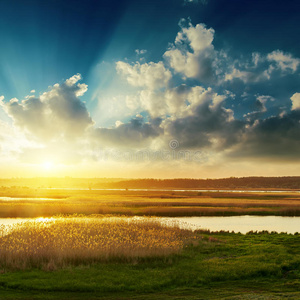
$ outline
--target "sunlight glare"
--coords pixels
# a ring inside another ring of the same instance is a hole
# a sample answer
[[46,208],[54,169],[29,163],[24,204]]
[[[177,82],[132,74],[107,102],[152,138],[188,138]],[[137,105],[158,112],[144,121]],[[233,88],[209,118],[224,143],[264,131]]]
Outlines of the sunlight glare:
[[44,169],[47,170],[51,170],[54,166],[54,164],[50,161],[46,161],[42,164]]

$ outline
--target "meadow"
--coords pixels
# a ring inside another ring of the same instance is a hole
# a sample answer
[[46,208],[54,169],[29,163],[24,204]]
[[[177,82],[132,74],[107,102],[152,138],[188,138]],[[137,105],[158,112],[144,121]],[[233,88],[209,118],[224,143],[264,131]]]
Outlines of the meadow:
[[[194,232],[178,232],[176,226],[163,231],[161,225],[150,219],[140,223],[141,229],[135,222],[132,228],[139,229],[139,234],[132,229],[125,233],[125,238],[132,233],[140,238],[138,244],[133,245],[132,252],[117,249],[107,255],[102,252],[99,258],[97,250],[105,249],[105,244],[100,247],[93,245],[90,253],[86,248],[90,241],[84,246],[73,233],[64,233],[54,238],[52,243],[45,239],[47,249],[43,248],[40,250],[44,257],[31,255],[35,245],[27,244],[28,250],[20,248],[21,244],[26,245],[24,239],[32,242],[41,241],[41,235],[59,234],[55,228],[60,229],[61,223],[76,225],[83,240],[96,238],[87,231],[82,232],[78,222],[69,217],[66,221],[62,219],[49,231],[45,222],[40,228],[35,225],[25,225],[29,232],[16,227],[16,231],[11,233],[10,238],[2,238],[0,249],[10,244],[14,246],[13,252],[7,253],[11,259],[9,263],[6,257],[1,255],[0,295],[1,299],[284,299],[300,299],[300,240],[299,235],[269,233],[265,232],[255,233],[251,232],[246,235],[221,232],[198,231]],[[75,249],[85,248],[84,252],[73,252],[81,255],[75,259],[69,247],[75,243],[79,242]],[[142,245],[156,247],[154,252],[150,249],[139,250]],[[128,242],[118,241],[117,245],[128,247]],[[38,230],[35,237],[27,236],[34,230]],[[109,240],[114,240],[115,236],[120,237],[119,232],[111,238],[106,235]],[[101,218],[97,221],[105,223],[109,220]],[[66,245],[60,244],[67,236]],[[112,222],[114,228],[119,221]],[[154,232],[150,233],[149,224]],[[97,232],[105,230],[97,228]],[[24,263],[19,264],[23,257]],[[118,220],[123,224],[123,220]]]
[[300,299],[300,236],[296,234],[278,234],[274,232],[250,232],[245,235],[238,233],[182,230],[176,223],[165,225],[157,216],[208,215],[241,215],[246,214],[269,215],[299,215],[300,194],[289,191],[278,193],[251,193],[175,191],[117,191],[48,189],[13,188],[0,189],[0,217],[38,217],[39,219],[9,226],[0,226],[0,299],[283,299]]
[[171,191],[115,190],[46,189],[44,188],[37,189],[23,188],[2,188],[0,191],[0,218],[13,217],[47,217],[59,214],[118,214],[131,216],[135,215],[142,216],[223,216],[246,215],[263,215],[296,216],[300,216],[300,193],[296,193],[292,191],[283,191],[279,193],[261,193],[247,192],[237,193],[231,192]]

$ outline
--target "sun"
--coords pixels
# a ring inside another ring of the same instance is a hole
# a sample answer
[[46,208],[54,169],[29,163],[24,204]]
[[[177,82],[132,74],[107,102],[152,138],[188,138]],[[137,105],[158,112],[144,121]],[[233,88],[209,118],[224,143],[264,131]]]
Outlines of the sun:
[[49,170],[53,169],[54,165],[53,162],[49,161],[46,161],[42,163],[42,165],[45,170]]

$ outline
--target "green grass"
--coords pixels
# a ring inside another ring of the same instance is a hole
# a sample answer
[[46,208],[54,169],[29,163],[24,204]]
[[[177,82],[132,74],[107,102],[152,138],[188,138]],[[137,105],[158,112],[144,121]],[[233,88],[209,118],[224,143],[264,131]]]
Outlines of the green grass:
[[54,271],[45,271],[38,269],[32,269],[21,271],[10,271],[0,270],[0,299],[223,299],[300,299],[300,236],[283,234],[250,234],[246,235],[226,233],[213,233],[197,232],[203,237],[199,244],[187,246],[181,254],[169,256],[165,258],[150,258],[133,263],[124,263],[116,262],[68,267]]

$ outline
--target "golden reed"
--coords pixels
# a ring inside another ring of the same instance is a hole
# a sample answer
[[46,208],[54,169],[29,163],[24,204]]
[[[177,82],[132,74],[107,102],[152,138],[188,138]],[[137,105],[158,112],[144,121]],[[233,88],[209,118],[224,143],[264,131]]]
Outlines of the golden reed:
[[86,264],[116,260],[132,262],[142,258],[151,257],[159,257],[177,253],[187,244],[196,238],[192,231],[180,229],[176,223],[167,225],[152,217],[129,217],[101,216],[97,215],[85,216],[72,215],[49,218],[41,218],[19,224],[7,226],[0,226],[0,268],[8,269],[45,268],[49,270],[75,264]]

